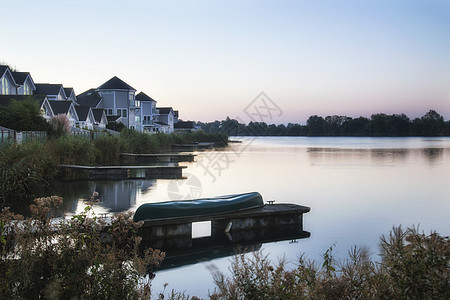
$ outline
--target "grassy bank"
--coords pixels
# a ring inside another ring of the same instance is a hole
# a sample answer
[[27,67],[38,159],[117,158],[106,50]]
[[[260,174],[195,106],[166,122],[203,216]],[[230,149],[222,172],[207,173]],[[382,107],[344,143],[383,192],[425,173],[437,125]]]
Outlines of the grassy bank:
[[91,165],[114,164],[119,163],[119,156],[120,152],[135,153],[157,153],[171,150],[171,145],[175,143],[208,142],[213,142],[221,146],[225,146],[227,142],[227,136],[219,134],[207,134],[202,132],[175,134],[147,134],[128,129],[124,129],[118,137],[110,136],[103,136],[93,141],[82,136],[64,135],[52,138],[43,144],[38,142],[29,142],[22,144],[0,144],[0,206],[10,205],[11,201],[24,200],[30,202],[35,195],[36,191],[45,189],[51,181],[59,176],[57,164],[72,164]]

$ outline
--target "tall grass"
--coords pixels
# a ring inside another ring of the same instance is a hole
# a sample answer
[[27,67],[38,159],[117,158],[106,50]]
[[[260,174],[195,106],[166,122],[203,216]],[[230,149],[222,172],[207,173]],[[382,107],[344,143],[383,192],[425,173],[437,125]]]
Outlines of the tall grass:
[[274,264],[264,255],[257,251],[251,259],[242,254],[234,256],[231,267],[231,276],[227,277],[222,273],[215,274],[214,279],[216,286],[216,291],[211,295],[211,299],[450,299],[450,272],[449,268],[450,260],[450,242],[449,237],[444,237],[434,232],[428,235],[421,233],[415,228],[404,230],[400,227],[395,227],[388,237],[381,236],[382,262],[372,262],[366,252],[356,247],[350,250],[347,260],[337,262],[333,257],[331,248],[327,250],[323,256],[324,260],[321,264],[314,261],[306,260],[303,255],[299,260],[295,268],[289,268],[285,260],[281,260],[278,264]]
[[57,174],[57,161],[51,153],[47,150],[46,146],[38,142],[28,142],[20,145],[14,144],[0,144],[0,204],[3,206],[18,198],[23,198],[28,196],[31,191],[47,187],[51,181]]

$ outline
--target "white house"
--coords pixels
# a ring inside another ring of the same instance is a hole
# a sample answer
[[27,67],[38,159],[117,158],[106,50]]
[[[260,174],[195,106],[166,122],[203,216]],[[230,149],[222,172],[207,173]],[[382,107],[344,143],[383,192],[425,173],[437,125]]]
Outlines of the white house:
[[156,128],[154,122],[155,122],[156,110],[156,103],[157,101],[153,99],[141,91],[140,93],[135,96],[136,101],[139,101],[140,103],[141,108],[140,112],[141,124],[141,131],[150,133],[152,132],[156,132]]
[[9,66],[1,65],[0,66],[0,95],[16,95],[17,93],[18,84],[16,83]]
[[121,122],[127,127],[141,131],[140,106],[140,101],[135,101],[135,95],[136,89],[135,89],[116,76],[99,86],[96,90],[103,99],[103,107],[106,111],[106,116],[121,116]]
[[175,115],[174,111],[172,107],[158,107],[160,108],[156,108],[157,116],[156,118],[158,122],[164,124],[168,125],[167,133],[171,133],[174,132],[174,125]]
[[17,85],[17,94],[20,95],[33,95],[36,89],[34,82],[29,72],[11,72],[14,78]]

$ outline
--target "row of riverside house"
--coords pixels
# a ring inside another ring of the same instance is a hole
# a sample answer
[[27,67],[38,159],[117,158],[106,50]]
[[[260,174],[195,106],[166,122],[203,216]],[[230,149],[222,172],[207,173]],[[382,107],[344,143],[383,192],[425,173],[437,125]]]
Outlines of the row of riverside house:
[[180,130],[195,130],[194,126],[186,126],[185,122],[178,122],[178,112],[171,107],[156,107],[157,101],[142,92],[137,94],[134,88],[116,76],[97,87],[76,95],[73,88],[66,88],[61,84],[35,83],[29,72],[16,72],[6,65],[0,65],[0,105],[7,105],[13,100],[22,101],[31,95],[40,101],[40,107],[42,115],[47,120],[59,114],[65,114],[69,120],[73,132],[88,130],[105,130],[107,123],[122,123],[128,128],[147,133],[173,133],[178,126]]

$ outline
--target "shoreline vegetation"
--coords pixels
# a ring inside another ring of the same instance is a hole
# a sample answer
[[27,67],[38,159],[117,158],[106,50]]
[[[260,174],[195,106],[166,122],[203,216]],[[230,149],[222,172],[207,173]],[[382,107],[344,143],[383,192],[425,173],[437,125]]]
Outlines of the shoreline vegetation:
[[219,146],[227,146],[228,137],[223,134],[207,134],[201,131],[189,133],[169,134],[158,133],[154,134],[148,134],[125,128],[121,131],[120,136],[116,137],[111,135],[102,136],[94,140],[81,136],[66,134],[52,135],[46,142],[28,142],[21,144],[10,143],[0,144],[0,207],[9,206],[14,202],[23,201],[28,203],[38,196],[35,191],[43,191],[53,181],[61,177],[61,171],[58,167],[59,164],[95,165],[118,164],[120,153],[133,153],[137,154],[148,153],[155,153],[171,151],[172,144],[183,144],[195,142],[213,142]]
[[287,125],[282,124],[278,125],[261,122],[251,122],[247,125],[228,117],[224,120],[204,123],[197,122],[206,133],[224,133],[230,136],[344,136],[367,137],[395,137],[418,136],[450,136],[450,120],[446,121],[440,114],[433,110],[431,110],[420,118],[410,119],[404,114],[398,114],[388,115],[383,113],[373,114],[370,118],[362,117],[354,118],[336,115],[323,117],[316,115],[309,117],[305,125],[290,123]]
[[[57,209],[62,203],[62,198],[54,196],[35,199],[35,204],[29,206],[33,216],[27,218],[11,213],[7,208],[0,211],[0,270],[2,277],[0,284],[0,294],[9,299],[85,299],[152,299],[200,299],[175,290],[165,292],[167,284],[162,287],[151,287],[153,273],[166,255],[155,249],[141,249],[138,231],[142,224],[133,222],[130,213],[122,213],[114,216],[110,225],[94,215],[90,206],[82,213],[63,220],[63,214]],[[221,299],[450,299],[449,278],[450,239],[433,232],[426,234],[413,227],[404,230],[400,227],[394,227],[388,236],[381,236],[381,262],[373,262],[365,250],[355,247],[349,250],[347,259],[338,262],[333,256],[333,245],[322,256],[322,262],[308,260],[303,254],[296,263],[281,260],[274,264],[261,252],[253,252],[253,256],[238,252],[231,261],[230,276],[217,271],[213,276],[215,288],[208,298],[216,300]],[[52,213],[56,213],[59,221],[55,223]]]

